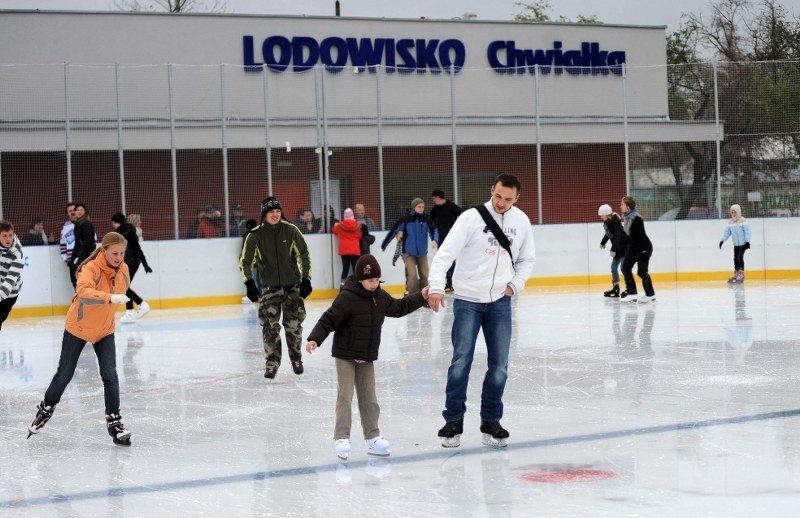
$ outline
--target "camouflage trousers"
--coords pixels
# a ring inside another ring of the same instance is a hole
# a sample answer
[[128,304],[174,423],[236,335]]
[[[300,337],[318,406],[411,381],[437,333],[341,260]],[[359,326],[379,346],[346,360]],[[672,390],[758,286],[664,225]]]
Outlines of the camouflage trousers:
[[302,324],[306,316],[306,312],[303,299],[299,296],[299,286],[273,287],[262,287],[258,310],[259,320],[262,327],[262,336],[267,366],[280,367],[282,355],[281,327],[280,320],[283,315],[282,322],[286,338],[289,357],[293,361],[301,361]]

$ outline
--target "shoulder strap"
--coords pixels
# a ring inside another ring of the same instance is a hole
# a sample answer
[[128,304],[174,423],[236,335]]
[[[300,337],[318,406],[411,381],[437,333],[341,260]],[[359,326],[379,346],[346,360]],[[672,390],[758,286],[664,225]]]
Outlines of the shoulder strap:
[[493,234],[501,246],[505,249],[509,256],[513,266],[514,261],[510,246],[510,242],[508,238],[497,223],[491,216],[487,208],[483,205],[478,205],[476,208],[482,217],[488,228]]

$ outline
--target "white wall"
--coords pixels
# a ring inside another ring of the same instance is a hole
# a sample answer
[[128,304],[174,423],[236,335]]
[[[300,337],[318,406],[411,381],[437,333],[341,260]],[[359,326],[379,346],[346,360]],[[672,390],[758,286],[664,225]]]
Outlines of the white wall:
[[[149,301],[176,299],[176,304],[206,297],[244,295],[238,263],[241,240],[237,238],[150,242],[146,241],[141,244],[154,273],[148,276],[140,269],[133,283],[134,290]],[[645,226],[655,248],[649,270],[654,274],[697,274],[732,270],[732,247],[730,239],[720,251],[718,243],[725,225],[724,219],[703,221],[648,221]],[[537,257],[532,282],[551,280],[567,283],[588,282],[608,274],[610,261],[608,250],[599,250],[599,243],[603,236],[602,227],[599,223],[534,226]],[[24,286],[16,307],[64,306],[69,304],[72,292],[67,270],[58,253],[58,246],[25,248]],[[750,219],[753,236],[750,249],[745,256],[747,271],[793,270],[797,274],[800,254],[800,236],[796,231],[799,218]],[[338,288],[341,264],[330,235],[306,235],[312,257],[313,284],[317,290]],[[402,259],[394,268],[391,264],[394,242],[383,253],[379,246],[386,233],[378,232],[372,250],[381,264],[385,285],[401,285],[405,282]]]

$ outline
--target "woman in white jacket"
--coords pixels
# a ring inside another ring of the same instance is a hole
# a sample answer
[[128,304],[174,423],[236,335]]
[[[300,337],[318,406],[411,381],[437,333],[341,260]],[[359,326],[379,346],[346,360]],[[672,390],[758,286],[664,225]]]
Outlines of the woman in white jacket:
[[744,279],[744,254],[746,250],[750,248],[751,230],[750,226],[746,219],[742,216],[741,209],[737,203],[730,207],[730,218],[719,243],[720,250],[724,242],[730,237],[734,246],[733,252],[734,258],[734,271],[732,276],[728,279],[728,283],[743,283]]
[[446,422],[438,434],[444,447],[459,447],[466,407],[467,387],[478,333],[482,328],[487,348],[487,371],[483,383],[480,413],[484,445],[503,447],[510,434],[499,424],[504,412],[502,398],[508,374],[508,365],[512,320],[510,299],[523,289],[532,269],[535,258],[535,248],[530,220],[524,212],[513,206],[519,198],[521,186],[518,178],[509,174],[500,174],[496,179],[491,191],[491,200],[483,205],[510,242],[511,255],[502,247],[476,208],[466,210],[458,218],[434,258],[430,271],[429,306],[436,312],[443,306],[447,270],[457,258],[453,279],[454,298],[453,307],[454,318],[452,331],[453,353],[446,386],[445,409],[442,414]]

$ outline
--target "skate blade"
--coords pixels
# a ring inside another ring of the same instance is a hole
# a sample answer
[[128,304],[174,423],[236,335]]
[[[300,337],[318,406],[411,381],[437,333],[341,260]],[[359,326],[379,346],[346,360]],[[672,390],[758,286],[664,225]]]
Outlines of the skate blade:
[[115,438],[112,439],[114,444],[116,445],[123,446],[131,446],[131,442],[129,438],[130,434],[129,433],[127,437],[123,439]]
[[441,440],[442,447],[449,448],[454,448],[460,446],[460,434],[451,438],[446,437],[442,437]]
[[482,443],[486,446],[494,448],[503,448],[507,447],[507,439],[503,438],[499,439],[495,438],[489,434],[484,433]]
[[390,452],[386,451],[388,452],[370,452],[366,453],[370,456],[377,457],[388,457],[390,456]]
[[33,432],[29,430],[28,429],[28,434],[27,439],[28,439],[33,435],[34,435],[35,432]]
[[348,460],[348,456],[337,455],[337,458],[341,461],[346,461]]

